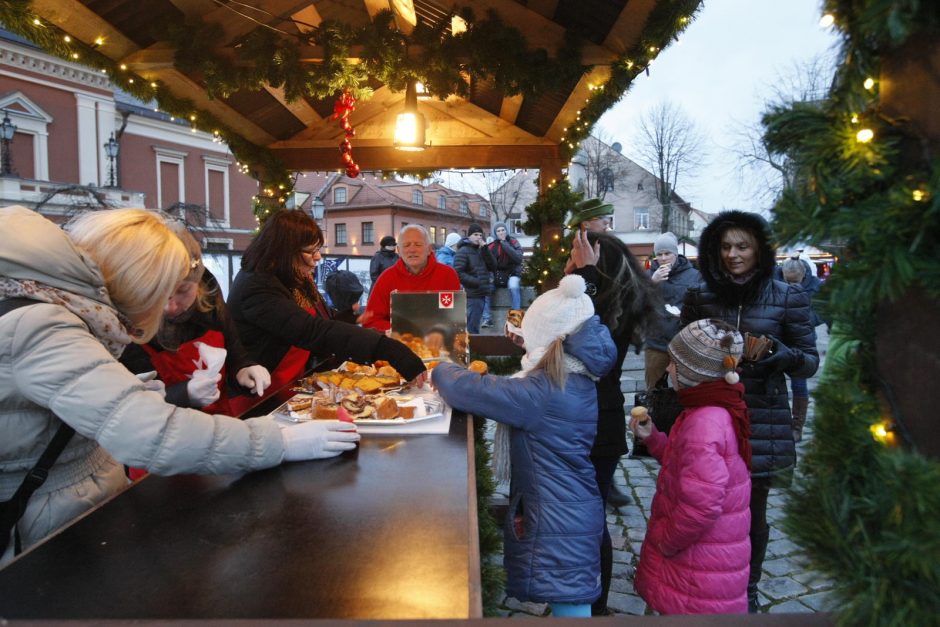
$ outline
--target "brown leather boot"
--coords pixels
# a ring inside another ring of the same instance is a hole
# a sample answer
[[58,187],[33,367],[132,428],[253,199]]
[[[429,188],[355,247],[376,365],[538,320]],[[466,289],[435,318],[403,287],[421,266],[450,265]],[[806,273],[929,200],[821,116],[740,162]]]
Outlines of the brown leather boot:
[[800,442],[802,438],[802,433],[806,418],[808,407],[808,397],[794,397],[792,404],[792,429],[794,442]]

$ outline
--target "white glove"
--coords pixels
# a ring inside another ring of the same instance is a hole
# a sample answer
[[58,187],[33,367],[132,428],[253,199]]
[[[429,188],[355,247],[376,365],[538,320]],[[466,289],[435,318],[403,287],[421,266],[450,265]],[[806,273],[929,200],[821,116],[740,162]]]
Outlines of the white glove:
[[144,388],[148,391],[155,391],[165,398],[166,394],[165,384],[160,380],[155,378],[158,376],[156,371],[149,371],[151,372],[141,373],[135,375],[143,384]]
[[197,407],[204,407],[214,402],[219,399],[221,393],[218,384],[221,379],[221,374],[213,374],[203,370],[197,370],[192,374],[191,378],[186,387],[191,404]]
[[301,461],[334,457],[345,451],[353,449],[360,438],[355,424],[334,420],[315,420],[292,425],[280,425],[284,446],[284,454],[283,461]]
[[271,383],[271,376],[267,369],[259,365],[254,365],[240,369],[236,375],[237,382],[244,387],[252,390],[256,395],[261,396]]

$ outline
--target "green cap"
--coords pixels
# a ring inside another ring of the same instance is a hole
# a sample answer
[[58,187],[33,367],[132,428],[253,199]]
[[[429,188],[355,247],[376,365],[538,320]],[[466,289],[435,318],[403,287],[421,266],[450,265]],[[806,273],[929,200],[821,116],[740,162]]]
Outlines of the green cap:
[[610,215],[614,213],[614,209],[612,205],[604,202],[598,198],[592,198],[579,203],[573,211],[568,224],[569,228],[577,228],[583,222],[599,217]]

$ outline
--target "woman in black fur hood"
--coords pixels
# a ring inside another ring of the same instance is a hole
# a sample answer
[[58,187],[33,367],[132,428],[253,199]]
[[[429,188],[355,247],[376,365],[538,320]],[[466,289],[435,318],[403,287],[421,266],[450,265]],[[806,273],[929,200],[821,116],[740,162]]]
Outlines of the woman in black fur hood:
[[794,466],[796,459],[785,374],[809,379],[817,369],[819,360],[814,327],[811,322],[810,295],[797,286],[773,279],[775,249],[771,243],[768,224],[758,215],[739,211],[721,212],[704,230],[699,243],[698,262],[704,285],[687,291],[681,316],[683,325],[704,318],[718,318],[736,327],[741,333],[767,337],[773,341],[772,349],[758,361],[743,360],[739,369],[742,382],[745,386],[745,401],[750,411],[752,448],[751,537],[752,552],[748,596],[751,611],[757,611],[757,586],[767,545],[769,530],[766,518],[767,497],[774,476]]

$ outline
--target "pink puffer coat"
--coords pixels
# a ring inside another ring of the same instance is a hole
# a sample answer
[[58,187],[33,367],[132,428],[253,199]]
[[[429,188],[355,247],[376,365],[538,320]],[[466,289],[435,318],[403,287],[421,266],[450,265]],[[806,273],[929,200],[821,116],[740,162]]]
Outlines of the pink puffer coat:
[[682,412],[668,436],[656,430],[645,440],[649,450],[662,464],[652,505],[652,511],[635,579],[636,590],[653,609],[665,614],[747,613],[746,587],[748,582],[750,550],[750,474],[739,452],[729,413],[720,407],[698,407]]

